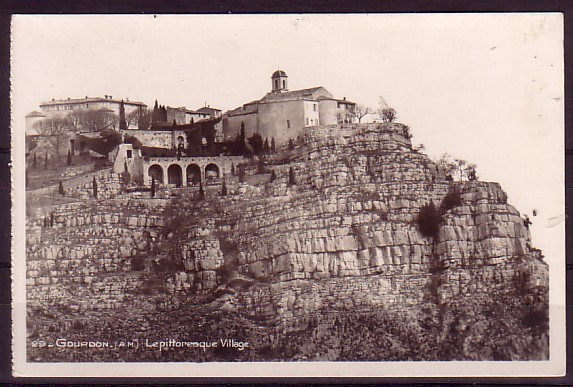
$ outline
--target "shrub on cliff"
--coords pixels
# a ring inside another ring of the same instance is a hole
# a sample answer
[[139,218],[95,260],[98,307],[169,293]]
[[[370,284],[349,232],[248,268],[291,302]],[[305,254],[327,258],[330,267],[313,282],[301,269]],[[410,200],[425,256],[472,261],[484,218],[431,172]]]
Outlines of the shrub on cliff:
[[142,257],[135,257],[131,259],[131,269],[134,271],[140,271],[145,269],[145,266],[144,261]]
[[442,201],[440,208],[442,214],[450,210],[455,207],[459,206],[462,204],[462,200],[460,192],[456,189],[455,188],[448,191],[448,192]]
[[429,237],[435,240],[438,237],[440,224],[442,223],[442,216],[432,201],[428,205],[422,206],[416,220],[418,226],[420,231],[425,237]]

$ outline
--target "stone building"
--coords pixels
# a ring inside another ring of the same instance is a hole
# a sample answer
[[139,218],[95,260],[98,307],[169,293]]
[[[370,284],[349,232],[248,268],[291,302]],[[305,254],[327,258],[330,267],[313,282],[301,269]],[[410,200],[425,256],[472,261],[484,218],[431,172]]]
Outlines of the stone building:
[[[41,112],[34,111],[26,115],[25,128],[26,135],[38,135],[37,127],[46,119],[64,118],[75,112],[104,111],[119,117],[120,106],[123,100],[113,98],[112,96],[106,95],[103,97],[88,97],[77,99],[68,98],[64,100],[59,100],[53,99],[50,101],[40,103]],[[128,115],[134,112],[143,113],[148,106],[142,102],[130,101],[126,98],[123,102],[125,110],[125,114]],[[137,128],[137,120],[133,120],[129,122],[129,128]]]
[[38,111],[33,111],[25,116],[25,132],[26,136],[33,136],[40,135],[36,126],[46,118],[45,114]]
[[173,107],[167,106],[166,109],[167,120],[167,124],[171,124],[175,121],[176,125],[182,125],[191,123],[191,121],[196,122],[202,120],[211,118],[211,115],[205,112],[201,112],[188,109],[185,107]]
[[[118,116],[122,99],[113,99],[113,96],[107,95],[103,97],[87,97],[79,99],[72,99],[58,100],[52,99],[52,101],[44,102],[40,105],[43,114],[45,114],[47,118],[59,117],[64,116],[75,110],[101,110],[105,109],[111,111]],[[141,102],[131,101],[128,99],[124,99],[123,102],[126,115],[137,110],[142,111],[148,106]]]
[[354,122],[355,103],[347,100],[334,98],[330,92],[321,86],[305,89],[289,91],[287,74],[281,70],[277,70],[271,76],[272,86],[271,91],[261,99],[249,102],[233,110],[226,112],[223,116],[223,132],[226,138],[234,137],[240,131],[242,123],[245,128],[246,135],[250,136],[255,133],[260,133],[263,138],[273,138],[279,144],[297,136],[304,127]]

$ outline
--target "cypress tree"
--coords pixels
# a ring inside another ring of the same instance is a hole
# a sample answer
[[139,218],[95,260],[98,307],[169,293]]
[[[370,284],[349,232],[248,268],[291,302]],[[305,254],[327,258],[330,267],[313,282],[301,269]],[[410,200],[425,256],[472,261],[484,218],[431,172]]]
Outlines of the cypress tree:
[[155,197],[156,191],[156,184],[154,176],[152,176],[151,189],[151,196],[152,198]]
[[291,166],[289,170],[289,185],[296,185],[296,178],[294,168]]
[[222,196],[226,196],[227,194],[227,188],[226,181],[224,178],[222,185],[222,189],[221,194]]
[[288,150],[292,150],[290,151],[294,150],[295,147],[294,142],[292,139],[289,139],[288,148]]
[[92,183],[93,191],[93,197],[96,198],[97,198],[98,192],[97,182],[95,177],[94,175]]
[[231,173],[234,177],[236,173],[234,162],[231,166]]
[[265,138],[265,139],[262,152],[264,153],[262,154],[269,154],[270,152],[270,147],[269,145],[268,138],[269,137]]
[[58,191],[60,195],[65,196],[65,192],[62,181],[60,181],[59,184]]
[[72,162],[72,159],[71,150],[68,150],[67,159],[67,165],[70,166],[71,166]]
[[33,158],[33,168],[36,169],[37,167],[37,157],[36,153],[34,153]]
[[122,100],[121,99],[119,110],[119,129],[122,130],[127,130],[127,123],[125,113],[124,101]]
[[277,178],[277,176],[275,171],[274,168],[271,172],[270,181],[271,183],[275,181]]
[[272,153],[275,153],[276,151],[275,141],[274,136],[271,140],[271,144],[270,149]]
[[243,164],[239,165],[239,169],[238,173],[239,177],[239,182],[245,182],[246,174],[245,168]]
[[47,170],[48,168],[48,154],[46,151],[44,165],[44,169]]
[[50,212],[50,222],[49,220],[50,227],[53,227],[54,225],[54,213],[52,212]]
[[200,183],[199,196],[199,200],[203,200],[205,198],[205,194],[202,183]]
[[158,102],[156,98],[152,114],[152,127],[158,120],[159,122],[159,111]]

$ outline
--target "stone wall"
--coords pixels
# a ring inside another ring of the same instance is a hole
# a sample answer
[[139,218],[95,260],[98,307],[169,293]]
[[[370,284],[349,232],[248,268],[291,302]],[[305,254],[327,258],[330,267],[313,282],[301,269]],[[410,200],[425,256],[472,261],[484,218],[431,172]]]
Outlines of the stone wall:
[[[53,226],[44,228],[42,219],[29,219],[27,233],[27,280],[29,299],[35,302],[49,301],[62,304],[66,299],[84,300],[89,304],[94,297],[106,305],[98,304],[95,308],[105,308],[109,300],[98,291],[90,292],[95,288],[111,289],[108,295],[110,299],[123,298],[128,291],[136,286],[136,278],[131,275],[133,271],[133,258],[147,254],[156,248],[164,222],[163,213],[167,200],[161,199],[145,200],[123,199],[110,199],[106,200],[77,202],[56,207],[53,213]],[[74,289],[82,289],[81,294],[86,298],[79,298]]]

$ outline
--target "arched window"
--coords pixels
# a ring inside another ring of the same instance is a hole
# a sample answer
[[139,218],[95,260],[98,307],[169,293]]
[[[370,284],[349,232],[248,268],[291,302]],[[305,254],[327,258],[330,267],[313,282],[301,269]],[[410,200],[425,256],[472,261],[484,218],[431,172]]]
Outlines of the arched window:
[[187,185],[190,186],[197,184],[201,182],[201,169],[198,165],[194,164],[190,164],[187,168],[186,170],[187,178]]
[[168,182],[169,184],[173,184],[179,187],[182,185],[182,170],[180,166],[176,164],[172,164],[168,169]]
[[164,183],[163,182],[163,169],[160,165],[157,164],[151,165],[148,170],[148,174],[149,176],[154,178],[156,182]]

